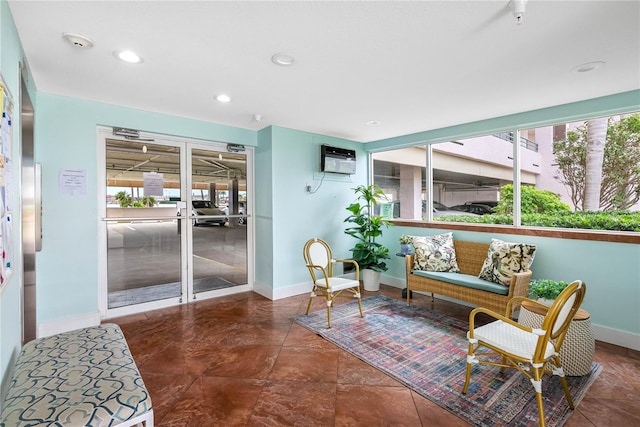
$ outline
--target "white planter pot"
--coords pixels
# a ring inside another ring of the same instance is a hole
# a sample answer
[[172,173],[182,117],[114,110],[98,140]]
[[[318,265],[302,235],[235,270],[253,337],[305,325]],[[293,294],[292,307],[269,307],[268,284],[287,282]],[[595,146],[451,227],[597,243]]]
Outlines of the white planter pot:
[[364,287],[364,290],[369,291],[379,291],[380,281],[380,277],[381,273],[373,270],[368,269],[364,269],[361,271],[361,275]]
[[555,301],[555,299],[552,299],[538,298],[537,301],[538,302],[546,306],[550,307]]

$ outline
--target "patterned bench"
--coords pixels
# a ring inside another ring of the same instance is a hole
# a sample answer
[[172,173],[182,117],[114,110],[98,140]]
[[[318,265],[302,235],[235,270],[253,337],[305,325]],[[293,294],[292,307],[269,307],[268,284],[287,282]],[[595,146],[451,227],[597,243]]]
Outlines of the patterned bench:
[[28,426],[119,426],[123,427],[138,425],[153,426],[153,413],[151,401],[121,330],[116,324],[104,324],[98,326],[77,330],[35,340],[25,344],[18,358],[0,416],[0,427]]

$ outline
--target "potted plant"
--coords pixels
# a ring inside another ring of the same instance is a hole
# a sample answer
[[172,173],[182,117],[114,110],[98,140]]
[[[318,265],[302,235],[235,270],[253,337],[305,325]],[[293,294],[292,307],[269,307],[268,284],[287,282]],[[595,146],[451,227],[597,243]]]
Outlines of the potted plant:
[[557,297],[569,284],[568,282],[545,279],[535,279],[530,282],[529,294],[531,298],[536,298],[540,303],[551,306]]
[[403,255],[407,255],[412,253],[412,246],[413,240],[411,236],[402,234],[399,239],[400,243],[401,254]]
[[376,238],[381,236],[383,227],[387,227],[391,224],[381,216],[374,214],[374,208],[378,203],[378,201],[387,198],[377,184],[367,186],[361,185],[353,189],[357,196],[356,201],[346,208],[351,214],[343,221],[352,225],[345,230],[345,233],[359,240],[351,250],[354,259],[359,265],[365,290],[372,291],[379,290],[380,273],[388,269],[384,260],[389,258],[389,249],[376,242]]

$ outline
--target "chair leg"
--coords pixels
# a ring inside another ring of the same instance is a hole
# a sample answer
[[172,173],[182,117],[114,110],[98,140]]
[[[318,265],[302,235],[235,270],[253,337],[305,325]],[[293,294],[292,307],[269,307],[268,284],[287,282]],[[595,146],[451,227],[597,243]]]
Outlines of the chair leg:
[[327,307],[327,314],[328,324],[328,328],[330,328],[332,327],[331,322],[331,314],[332,298],[332,294],[331,296],[328,292],[326,296],[327,299],[327,303],[326,301]]
[[362,319],[363,315],[361,300],[361,295],[358,288],[358,290],[356,295],[357,301],[358,299],[358,303],[360,314],[360,316]]
[[565,396],[569,406],[571,409],[575,409],[575,406],[571,396],[568,384],[565,377],[564,371],[562,367],[560,357],[558,356],[553,356],[551,364],[551,368],[552,374],[558,376],[562,385]]
[[308,315],[308,314],[310,310],[313,298],[316,296],[315,289],[316,291],[315,285],[310,294],[305,314]]
[[462,393],[465,394],[467,393],[468,387],[470,383],[472,364],[470,360],[474,355],[473,351],[473,347],[472,343],[468,343],[468,353],[466,367],[466,376],[465,383],[463,387]]
[[536,394],[536,398],[538,407],[539,425],[541,427],[545,427],[544,409],[543,405],[542,392],[542,375],[544,371],[544,367],[537,368],[533,367],[533,378],[531,381],[535,390]]
[[572,399],[572,397],[569,390],[568,384],[565,377],[564,376],[560,376],[560,380],[564,390],[565,396],[569,405],[570,409],[575,409],[574,403]]

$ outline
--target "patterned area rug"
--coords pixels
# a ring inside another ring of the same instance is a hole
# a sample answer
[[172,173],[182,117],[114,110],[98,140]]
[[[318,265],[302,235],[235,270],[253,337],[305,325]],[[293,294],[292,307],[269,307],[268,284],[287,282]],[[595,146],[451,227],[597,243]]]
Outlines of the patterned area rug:
[[[332,310],[332,329],[327,329],[326,310],[299,316],[292,320],[309,329],[401,382],[418,393],[473,425],[490,427],[505,426],[538,426],[537,406],[533,388],[529,380],[517,370],[509,369],[500,375],[499,369],[487,365],[473,367],[471,382],[466,396],[461,393],[465,378],[468,323],[421,307],[407,306],[405,302],[382,296],[375,296],[362,299],[364,318],[360,318],[356,301],[336,306]],[[546,375],[543,379],[543,391],[545,416],[548,427],[560,427],[573,412],[568,406],[558,378]],[[593,363],[590,374],[582,377],[567,377],[574,403],[579,403],[602,369],[601,364]]]

